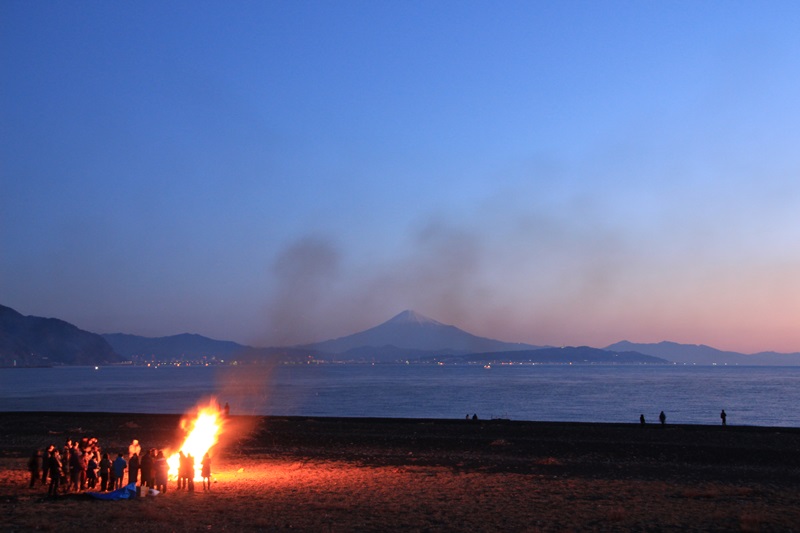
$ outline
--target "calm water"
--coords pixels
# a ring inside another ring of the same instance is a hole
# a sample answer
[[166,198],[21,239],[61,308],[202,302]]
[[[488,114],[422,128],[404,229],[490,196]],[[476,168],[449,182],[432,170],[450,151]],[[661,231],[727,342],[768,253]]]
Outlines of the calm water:
[[505,417],[515,420],[637,422],[640,412],[652,423],[663,409],[671,423],[718,424],[720,410],[725,408],[730,425],[758,425],[800,427],[800,367],[576,366],[496,366],[489,369],[475,366],[379,365],[326,365],[318,366],[279,366],[274,368],[138,367],[78,367],[39,369],[0,369],[0,411],[83,411],[161,413],[183,413],[208,396],[214,395],[222,402],[229,401],[233,413],[296,416],[459,418],[476,412],[480,418]]

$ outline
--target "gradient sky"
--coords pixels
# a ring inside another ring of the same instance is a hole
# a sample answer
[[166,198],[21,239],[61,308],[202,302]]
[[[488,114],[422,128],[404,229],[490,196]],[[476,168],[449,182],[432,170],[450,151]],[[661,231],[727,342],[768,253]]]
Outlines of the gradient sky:
[[409,308],[479,335],[534,344],[604,346],[617,341],[702,343],[743,352],[800,349],[800,2],[435,1],[72,2],[3,0],[0,11],[0,303],[27,315],[58,317],[91,331],[160,336],[188,332],[255,345],[279,345],[327,339],[363,330]]

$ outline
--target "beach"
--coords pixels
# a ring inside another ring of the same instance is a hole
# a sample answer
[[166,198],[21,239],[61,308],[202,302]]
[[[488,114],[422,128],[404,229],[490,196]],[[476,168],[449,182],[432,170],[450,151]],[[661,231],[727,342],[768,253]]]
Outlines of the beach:
[[213,458],[211,491],[178,491],[173,481],[166,494],[132,500],[102,501],[75,493],[47,499],[44,485],[28,488],[27,461],[32,451],[54,444],[61,447],[66,438],[96,437],[105,451],[123,451],[134,438],[144,447],[174,449],[181,442],[180,415],[84,413],[0,413],[0,528],[4,531],[83,531],[88,529],[154,531],[773,531],[800,531],[800,429],[733,426],[607,424],[473,420],[332,418],[230,416]]

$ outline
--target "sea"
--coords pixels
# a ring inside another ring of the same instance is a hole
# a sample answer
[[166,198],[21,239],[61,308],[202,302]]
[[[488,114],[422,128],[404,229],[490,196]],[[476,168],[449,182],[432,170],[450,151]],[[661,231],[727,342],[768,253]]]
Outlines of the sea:
[[318,365],[239,366],[121,366],[0,369],[0,411],[116,412],[182,414],[213,398],[218,403],[229,403],[232,414],[323,417],[371,417],[445,419],[472,417],[534,421],[637,423],[642,414],[648,423],[657,423],[659,412],[664,411],[670,424],[720,424],[720,411],[726,410],[728,425],[800,427],[800,367],[690,366],[662,365],[494,365],[488,368],[479,365],[323,364]]

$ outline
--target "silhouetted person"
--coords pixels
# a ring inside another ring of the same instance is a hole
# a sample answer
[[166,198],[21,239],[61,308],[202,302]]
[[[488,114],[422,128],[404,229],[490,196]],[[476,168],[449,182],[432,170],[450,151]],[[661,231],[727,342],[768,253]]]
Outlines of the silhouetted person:
[[138,453],[134,453],[129,457],[128,468],[128,484],[133,483],[138,483],[139,474],[140,468],[140,459]]
[[119,453],[117,457],[112,464],[112,471],[114,483],[113,484],[113,488],[116,489],[123,487],[123,480],[126,468],[127,468],[127,462],[124,458],[122,453]]
[[159,490],[163,493],[167,493],[167,483],[169,466],[165,457],[163,451],[159,450],[154,460],[155,480],[155,484],[158,490]]
[[641,425],[643,426],[647,423],[646,422],[645,418],[643,414],[640,414],[640,416],[639,420]]
[[138,440],[134,438],[128,448],[129,457],[133,455],[134,454],[140,455],[141,453],[141,447]]
[[472,420],[475,421],[479,420],[478,419],[478,415],[477,414],[473,414]]
[[184,451],[179,451],[177,489],[179,490],[183,489],[186,485],[186,477],[187,468],[186,457],[183,452]]
[[666,420],[666,416],[664,412],[662,411],[661,411],[659,416],[659,420],[662,426],[665,425]]
[[727,416],[724,409],[723,409],[720,414],[721,421],[723,426],[726,426],[726,420]]
[[141,478],[141,485],[150,488],[154,488],[154,450],[147,450],[140,460]]
[[62,472],[62,466],[60,458],[60,453],[55,447],[48,460],[48,471],[50,479],[50,482],[48,490],[48,496],[57,496],[60,481]]
[[210,457],[207,452],[202,459],[201,466],[201,476],[203,480],[203,490],[210,490],[211,486],[210,482],[211,468],[211,461]]
[[99,472],[101,485],[100,486],[100,491],[107,491],[110,487],[110,483],[111,463],[108,452],[105,452],[99,464]]
[[99,465],[98,456],[97,452],[91,452],[90,458],[87,464],[87,481],[89,489],[94,489],[97,484],[98,478],[98,472],[97,472]]
[[69,460],[70,472],[70,476],[68,480],[67,491],[71,491],[74,487],[75,491],[80,490],[81,472],[83,465],[83,457],[77,446],[75,446],[70,453]]
[[223,414],[226,419],[229,416],[230,412],[230,407],[228,403],[229,402],[226,402],[223,409]]
[[35,450],[29,459],[28,463],[28,467],[30,474],[30,479],[29,488],[34,488],[37,480],[39,479],[39,477],[41,466],[41,455],[39,450]]
[[56,449],[54,444],[50,444],[42,458],[42,466],[41,479],[42,485],[46,485],[47,483],[49,471],[49,459],[52,453]]
[[186,480],[188,484],[188,490],[193,493],[194,490],[195,463],[194,457],[190,454],[187,454],[186,459]]

